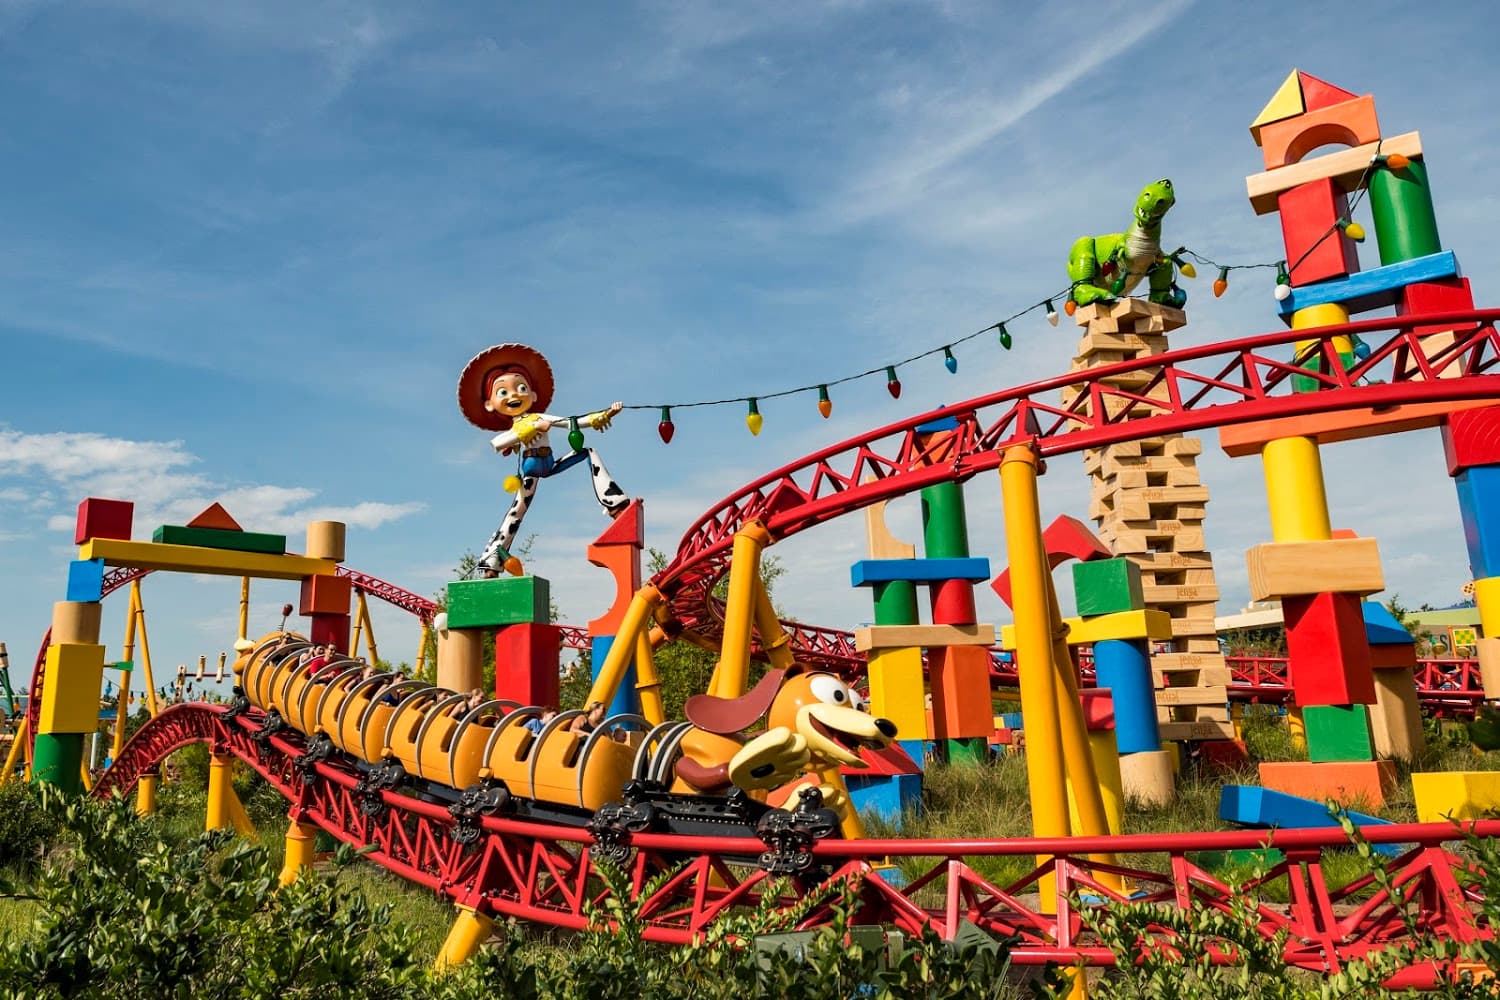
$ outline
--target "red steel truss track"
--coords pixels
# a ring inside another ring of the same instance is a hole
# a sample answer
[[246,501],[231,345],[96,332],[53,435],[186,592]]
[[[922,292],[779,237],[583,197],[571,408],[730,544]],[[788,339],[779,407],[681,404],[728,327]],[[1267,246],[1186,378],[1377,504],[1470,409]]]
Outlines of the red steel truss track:
[[[1019,964],[1111,964],[1114,958],[1086,930],[1087,899],[1121,899],[1100,880],[1107,873],[1123,875],[1138,893],[1131,898],[1193,911],[1228,911],[1233,891],[1248,892],[1280,879],[1289,903],[1253,902],[1261,933],[1269,939],[1285,931],[1284,960],[1292,966],[1322,973],[1409,938],[1409,928],[1463,942],[1493,934],[1476,916],[1479,897],[1457,877],[1467,862],[1444,846],[1463,835],[1452,823],[1366,827],[1368,841],[1407,845],[1399,857],[1380,859],[1395,886],[1394,898],[1368,876],[1335,888],[1320,865],[1324,850],[1347,845],[1338,830],[1248,831],[1060,839],[918,841],[908,840],[820,841],[810,848],[815,867],[829,879],[856,879],[860,922],[891,923],[913,934],[928,926],[951,938],[964,919],[1017,942],[1013,954]],[[97,797],[126,792],[175,750],[197,741],[244,761],[288,798],[292,819],[316,824],[344,843],[369,850],[369,859],[466,907],[574,930],[587,926],[587,908],[609,892],[594,875],[591,835],[584,829],[494,817],[474,817],[457,838],[458,823],[444,806],[390,791],[362,792],[357,772],[342,761],[309,762],[301,734],[286,730],[264,739],[258,712],[231,718],[223,706],[184,704],[167,709],[137,732],[93,791]],[[756,905],[773,891],[788,908],[814,887],[812,878],[779,889],[754,860],[769,846],[755,837],[694,837],[639,833],[628,841],[629,891],[642,907],[646,939],[681,944],[734,908]],[[1236,891],[1188,859],[1189,852],[1261,847],[1270,841],[1287,855],[1261,879]],[[1021,858],[1026,874],[1004,886],[988,881],[978,870],[982,858]],[[871,863],[885,859],[904,862],[912,881],[900,889],[869,875]],[[1129,866],[1100,864],[1088,858],[1101,852],[1146,859]],[[1434,970],[1416,967],[1392,983],[1431,984]],[[1465,824],[1474,836],[1500,836],[1500,820]],[[1037,894],[1042,878],[1054,875],[1057,890],[1046,906]],[[828,923],[832,914],[826,907],[806,917],[803,928]],[[677,874],[647,895],[648,881],[674,866]]]

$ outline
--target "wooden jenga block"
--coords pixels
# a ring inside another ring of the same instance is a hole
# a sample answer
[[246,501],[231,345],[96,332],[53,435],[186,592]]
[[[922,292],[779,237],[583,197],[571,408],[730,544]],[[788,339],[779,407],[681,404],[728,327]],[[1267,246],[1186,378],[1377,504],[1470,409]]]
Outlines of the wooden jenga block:
[[1213,706],[1222,707],[1227,701],[1227,688],[1222,685],[1205,685],[1161,688],[1155,693],[1158,706]]
[[1234,725],[1226,720],[1204,720],[1202,721],[1184,721],[1160,722],[1158,728],[1163,740],[1199,741],[1234,739]]
[[[1155,685],[1159,688],[1183,686],[1189,687],[1228,686],[1232,681],[1232,672],[1226,667],[1184,668],[1165,668],[1157,667],[1153,659],[1153,678]],[[1191,654],[1164,654],[1168,655],[1193,655]]]

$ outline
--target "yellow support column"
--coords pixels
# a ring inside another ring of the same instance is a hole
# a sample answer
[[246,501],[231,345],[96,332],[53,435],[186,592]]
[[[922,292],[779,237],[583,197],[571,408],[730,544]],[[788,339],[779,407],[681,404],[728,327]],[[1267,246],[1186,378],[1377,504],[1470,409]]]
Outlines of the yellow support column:
[[790,644],[790,639],[780,621],[771,602],[763,580],[760,576],[757,563],[754,597],[754,621],[756,630],[759,634],[761,646],[772,668],[788,669],[793,665],[794,659]]
[[423,621],[421,631],[419,649],[416,659],[416,665],[414,676],[420,677],[424,675],[427,649],[432,634],[429,622]]
[[285,840],[285,856],[284,865],[279,877],[280,884],[284,886],[294,881],[302,870],[312,866],[315,855],[315,846],[318,827],[310,823],[302,823],[294,820],[289,822]]
[[[1070,834],[1062,740],[1059,726],[1051,615],[1046,592],[1048,569],[1041,546],[1040,512],[1036,485],[1038,456],[1032,446],[1020,445],[1007,449],[1000,467],[1006,537],[1011,577],[1022,712],[1026,722],[1026,759],[1034,836],[1041,837],[1066,837]],[[1055,904],[1055,878],[1049,874],[1039,884],[1042,911],[1051,913]],[[1038,856],[1038,864],[1044,864],[1050,856]]]
[[625,613],[609,653],[595,678],[584,704],[599,701],[608,706],[612,702],[635,651],[637,635],[648,629],[651,615],[664,604],[664,599],[657,588],[647,583],[635,595]]
[[156,813],[156,798],[159,780],[159,775],[154,773],[140,775],[137,785],[137,793],[136,812],[138,816],[150,816]]
[[231,801],[234,797],[232,782],[232,766],[235,759],[229,755],[211,754],[209,768],[205,830],[210,831],[230,827],[233,821]]
[[661,695],[661,684],[655,665],[650,631],[644,628],[638,631],[636,641],[636,687],[642,715],[653,727],[664,722],[664,707]]
[[0,775],[0,785],[12,779],[16,765],[20,760],[24,747],[29,741],[28,721],[23,716],[15,734],[4,764],[4,771]]
[[747,691],[752,626],[761,552],[772,541],[762,522],[753,520],[736,532],[733,546],[720,659],[709,682],[709,693],[725,698],[739,698]]
[[458,913],[436,960],[435,967],[438,971],[444,971],[462,964],[472,957],[493,931],[493,919],[471,908],[459,905]]
[[1273,540],[1277,542],[1327,540],[1331,539],[1331,528],[1318,444],[1314,438],[1298,436],[1269,441],[1263,448],[1262,455]]
[[238,639],[248,641],[247,631],[248,627],[249,600],[250,590],[250,580],[249,576],[242,576],[241,583],[239,606],[238,631]]
[[159,708],[151,663],[148,637],[139,580],[131,583],[131,601],[132,613],[136,621],[140,639],[141,662],[149,712],[153,719],[159,712]]

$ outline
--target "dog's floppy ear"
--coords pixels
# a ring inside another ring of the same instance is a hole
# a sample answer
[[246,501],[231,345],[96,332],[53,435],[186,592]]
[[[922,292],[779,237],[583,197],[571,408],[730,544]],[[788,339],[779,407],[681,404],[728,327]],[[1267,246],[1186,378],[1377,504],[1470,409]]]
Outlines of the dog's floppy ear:
[[719,735],[728,736],[736,734],[750,727],[769,710],[782,684],[786,671],[779,669],[768,670],[756,686],[739,699],[729,699],[703,694],[695,695],[686,700],[684,712],[688,720],[699,729]]

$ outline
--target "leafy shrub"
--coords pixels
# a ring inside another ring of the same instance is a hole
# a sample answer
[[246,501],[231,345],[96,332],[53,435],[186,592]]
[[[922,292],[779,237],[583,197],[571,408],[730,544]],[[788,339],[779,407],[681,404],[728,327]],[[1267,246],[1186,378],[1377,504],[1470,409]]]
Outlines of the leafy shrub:
[[14,878],[23,877],[31,872],[40,862],[45,852],[57,837],[58,825],[54,817],[43,807],[37,787],[17,780],[0,786],[0,863],[7,874]]

